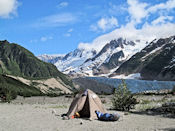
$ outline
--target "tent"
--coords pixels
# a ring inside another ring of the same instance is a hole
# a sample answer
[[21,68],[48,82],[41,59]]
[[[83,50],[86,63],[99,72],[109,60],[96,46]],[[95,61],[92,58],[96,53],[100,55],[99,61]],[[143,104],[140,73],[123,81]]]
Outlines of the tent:
[[102,112],[102,113],[106,113],[106,111],[102,104],[102,103],[99,97],[92,91],[88,89],[84,91],[79,93],[80,94],[77,94],[71,104],[67,113],[68,118],[70,118],[75,115],[75,113],[79,112],[80,117],[85,118],[96,119],[97,117],[96,113],[95,112],[96,110]]

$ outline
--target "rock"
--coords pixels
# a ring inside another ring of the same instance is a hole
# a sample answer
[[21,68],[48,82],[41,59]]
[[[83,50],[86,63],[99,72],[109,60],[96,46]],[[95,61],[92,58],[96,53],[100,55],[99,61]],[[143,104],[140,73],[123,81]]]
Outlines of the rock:
[[56,114],[56,112],[53,108],[52,113],[52,114]]
[[80,122],[81,120],[80,125],[84,124],[83,123],[83,121],[81,119]]
[[124,112],[124,115],[129,115],[129,113],[128,112]]
[[162,107],[175,107],[175,102],[167,102],[169,103],[162,104]]
[[62,118],[63,120],[67,120],[70,119],[66,116],[63,116]]

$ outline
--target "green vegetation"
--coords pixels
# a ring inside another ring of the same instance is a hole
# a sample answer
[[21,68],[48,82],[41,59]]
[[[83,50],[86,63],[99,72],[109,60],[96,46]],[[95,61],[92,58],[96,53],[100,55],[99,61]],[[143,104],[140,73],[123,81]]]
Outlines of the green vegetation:
[[44,94],[38,89],[32,86],[29,86],[23,83],[12,78],[8,77],[4,75],[0,75],[0,96],[2,100],[2,101],[9,102],[13,99],[15,99],[17,96],[18,95],[26,97],[35,96],[39,96]]
[[137,95],[137,100],[139,100],[139,105],[138,103],[135,107],[136,110],[141,111],[146,111],[162,107],[162,105],[166,104],[167,103],[174,103],[175,101],[175,97],[171,94],[165,94],[167,95],[163,94],[165,95]]
[[175,94],[175,85],[172,90],[172,94]]
[[[12,96],[12,94],[15,94],[23,96],[33,96],[42,95],[42,94],[39,89],[37,89],[34,87],[41,83],[34,82],[29,86],[22,83],[14,79],[8,77],[5,75],[9,75],[22,77],[29,80],[38,80],[52,78],[60,78],[62,81],[63,85],[69,85],[72,90],[74,90],[74,86],[72,80],[64,74],[57,70],[56,66],[52,64],[44,62],[40,60],[36,57],[29,51],[19,45],[13,43],[9,43],[9,42],[5,40],[6,41],[0,41],[0,81],[4,82],[0,82],[0,91],[1,89],[0,95],[2,94],[6,96]],[[58,94],[51,92],[45,95],[52,96],[57,96],[62,94]],[[16,97],[9,97],[9,99],[13,99]]]
[[61,89],[55,88],[49,88],[48,92],[44,94],[47,96],[52,97],[56,97],[64,95],[65,94],[61,92]]
[[40,78],[49,77],[55,77],[59,76],[59,72],[54,65],[50,64],[51,63],[46,63],[42,61],[37,58],[30,52],[24,48],[16,44],[11,44],[7,41],[0,41],[0,62],[1,60],[0,69],[0,73],[3,74],[15,75],[16,76]]
[[42,79],[54,77],[56,78],[59,77],[65,84],[70,86],[73,87],[73,84],[71,80],[65,75],[59,71],[57,69],[53,64],[47,63],[40,60],[36,57],[29,51],[19,45],[12,43],[12,44],[5,40],[6,41],[0,41],[0,74],[6,74],[11,75],[18,76],[29,79]]
[[16,98],[17,97],[17,93],[15,91],[11,90],[9,90],[9,86],[8,85],[3,85],[4,86],[5,86],[5,88],[1,88],[2,87],[2,83],[1,85],[0,83],[0,96],[3,102],[8,102],[9,104],[11,100]]
[[128,111],[134,107],[135,105],[136,103],[137,105],[137,101],[133,96],[127,87],[127,86],[124,80],[122,80],[122,82],[114,92],[112,100],[113,107],[115,110]]

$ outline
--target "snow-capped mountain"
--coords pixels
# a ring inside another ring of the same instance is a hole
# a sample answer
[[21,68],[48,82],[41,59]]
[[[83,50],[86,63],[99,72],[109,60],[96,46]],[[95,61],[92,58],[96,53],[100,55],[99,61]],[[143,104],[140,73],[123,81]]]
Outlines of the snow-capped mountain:
[[168,38],[155,39],[143,49],[139,52],[134,55],[127,61],[122,64],[114,73],[110,75],[111,77],[122,76],[122,75],[127,76],[133,74],[140,74],[140,77],[143,79],[156,80],[175,80],[175,36],[172,36]]
[[59,60],[60,60],[66,55],[62,54],[50,55],[45,54],[43,55],[39,55],[38,58],[43,61],[54,64]]
[[96,50],[92,49],[92,50],[79,49],[75,49],[74,51],[67,54],[61,59],[59,60],[55,63],[54,63],[60,71],[61,71],[67,74],[71,74],[75,72],[78,72],[79,71],[79,67],[88,59],[91,58],[96,55]]
[[146,42],[145,41],[141,43],[141,41],[129,41],[125,39],[121,38],[118,39],[114,40],[113,40],[108,43],[102,48],[100,52],[98,52],[95,56],[91,58],[86,60],[82,65],[80,65],[78,72],[79,73],[85,74],[89,76],[100,75],[102,76],[107,74],[111,72],[114,69],[118,68],[123,62],[127,60],[134,54],[139,51],[146,46]]
[[[95,47],[91,49],[83,49],[78,48],[74,50],[75,51],[69,53],[64,56],[58,57],[60,58],[51,56],[49,60],[49,54],[46,58],[46,54],[43,58],[42,56],[38,57],[39,58],[47,62],[50,62],[56,65],[58,69],[64,73],[71,75],[94,76],[99,76],[99,75],[103,76],[107,74],[107,75],[111,73],[118,68],[121,64],[127,60],[133,55],[138,52],[146,46],[147,42],[143,40],[134,40],[134,41],[121,38],[117,38],[119,39],[112,40],[108,43],[99,51],[95,49]],[[57,61],[54,60],[58,59],[57,60]]]

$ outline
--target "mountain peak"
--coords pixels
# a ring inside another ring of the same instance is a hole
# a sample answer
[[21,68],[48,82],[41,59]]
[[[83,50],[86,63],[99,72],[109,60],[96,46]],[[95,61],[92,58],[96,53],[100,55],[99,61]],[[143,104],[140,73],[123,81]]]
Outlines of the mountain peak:
[[129,60],[125,62],[111,75],[109,76],[114,77],[118,75],[124,75],[126,76],[132,74],[138,73],[140,74],[142,79],[157,80],[175,80],[174,74],[175,64],[174,60],[175,56],[175,45],[174,47],[175,41],[175,37],[174,36],[166,38],[155,39],[143,49],[139,52],[132,56]]
[[54,63],[60,71],[61,71],[67,74],[80,74],[90,76],[106,73],[109,73],[112,69],[117,67],[121,65],[120,64],[127,60],[135,53],[139,51],[147,44],[140,40],[133,41],[125,39],[121,37],[118,38],[114,39],[107,43],[105,45],[100,51],[98,51],[92,48],[91,49],[89,48],[87,49],[78,47],[78,48],[71,52],[70,52],[63,57],[59,59]]

